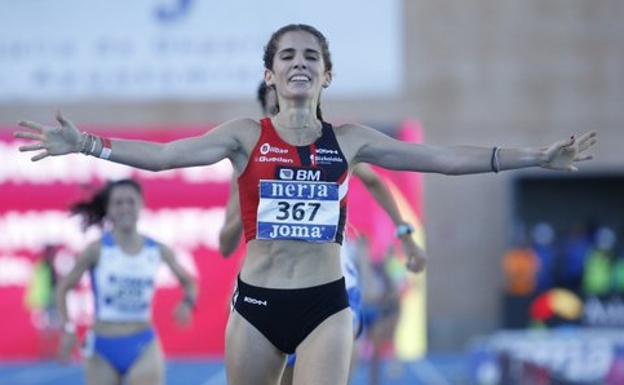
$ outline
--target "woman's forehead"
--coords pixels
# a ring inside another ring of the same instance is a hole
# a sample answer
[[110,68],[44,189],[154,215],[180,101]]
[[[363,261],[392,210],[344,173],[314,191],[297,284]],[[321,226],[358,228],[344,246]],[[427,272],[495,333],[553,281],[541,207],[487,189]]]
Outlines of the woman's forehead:
[[304,31],[290,31],[282,35],[278,43],[278,52],[284,50],[289,49],[302,50],[312,50],[320,52],[321,50],[320,45],[316,37],[308,32]]
[[128,195],[141,197],[138,191],[133,187],[128,185],[120,185],[122,186],[117,186],[112,189],[111,192],[111,198],[127,197]]

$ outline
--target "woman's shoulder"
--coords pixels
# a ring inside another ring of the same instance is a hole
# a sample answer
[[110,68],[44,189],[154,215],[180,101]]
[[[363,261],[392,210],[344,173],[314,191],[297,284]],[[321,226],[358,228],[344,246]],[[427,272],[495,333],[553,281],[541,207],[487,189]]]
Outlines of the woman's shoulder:
[[357,123],[345,123],[340,125],[334,126],[334,131],[336,136],[342,145],[343,143],[347,143],[355,148],[359,147],[363,144],[367,143],[376,138],[376,130],[370,127]]
[[94,252],[92,251],[98,250],[104,245],[109,242],[111,238],[105,236],[101,236],[94,240],[90,241],[87,245],[84,250],[90,252]]
[[372,130],[370,127],[357,123],[349,122],[333,126],[336,135],[346,136],[351,135],[361,135],[367,131]]
[[83,250],[80,257],[86,261],[92,266],[98,262],[101,250],[101,247],[104,241],[102,236],[99,238],[88,243],[86,247]]
[[244,143],[247,145],[253,145],[260,135],[261,129],[261,125],[260,121],[249,118],[239,118],[237,119],[233,119],[220,124],[211,131],[216,134],[235,138],[240,143]]
[[222,129],[244,131],[251,131],[258,130],[261,125],[260,121],[250,118],[235,118],[237,119],[232,119],[224,122],[218,125],[215,129]]

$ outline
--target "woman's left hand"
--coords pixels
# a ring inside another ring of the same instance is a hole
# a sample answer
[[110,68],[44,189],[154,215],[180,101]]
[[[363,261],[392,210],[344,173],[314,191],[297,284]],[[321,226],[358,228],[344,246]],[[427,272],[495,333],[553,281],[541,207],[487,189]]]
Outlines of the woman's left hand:
[[57,353],[57,358],[60,363],[64,365],[68,364],[70,361],[72,351],[77,342],[77,337],[75,332],[71,333],[63,332],[61,336]]
[[588,155],[584,152],[596,143],[596,132],[589,132],[580,136],[578,139],[574,136],[569,139],[556,142],[544,149],[544,159],[540,164],[541,167],[549,169],[569,171],[577,171],[578,169],[574,164],[575,162],[584,161],[592,159],[592,155]]

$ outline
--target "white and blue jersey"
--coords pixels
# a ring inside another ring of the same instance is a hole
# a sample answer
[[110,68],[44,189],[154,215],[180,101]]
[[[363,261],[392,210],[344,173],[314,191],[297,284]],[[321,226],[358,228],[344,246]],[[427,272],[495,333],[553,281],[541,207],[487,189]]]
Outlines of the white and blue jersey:
[[149,322],[151,318],[151,308],[155,287],[155,277],[161,261],[161,254],[159,246],[153,239],[145,238],[144,244],[140,252],[135,255],[128,255],[116,244],[111,233],[105,233],[102,238],[100,255],[98,263],[90,271],[91,281],[95,305],[95,317],[97,321],[114,322]]
[[341,248],[340,259],[342,272],[345,279],[345,284],[348,296],[349,305],[353,313],[354,321],[354,332],[357,338],[361,332],[361,306],[362,298],[361,291],[359,287],[359,271],[357,265],[357,257],[356,250],[349,242],[344,242]]
[[[361,307],[362,297],[359,285],[359,271],[357,267],[357,258],[356,249],[346,242],[343,242],[340,255],[340,260],[342,272],[345,279],[345,284],[347,292],[350,310],[352,311],[353,317],[353,325],[354,337],[357,339],[361,334],[363,330],[362,314]],[[287,366],[292,367],[296,360],[296,354],[292,354],[288,356],[287,362]]]

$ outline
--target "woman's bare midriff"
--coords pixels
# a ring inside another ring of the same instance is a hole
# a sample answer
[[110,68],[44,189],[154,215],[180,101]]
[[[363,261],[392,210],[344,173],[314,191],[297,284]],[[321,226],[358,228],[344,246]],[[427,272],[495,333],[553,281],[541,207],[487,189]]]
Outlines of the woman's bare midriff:
[[340,263],[340,245],[336,243],[310,243],[298,241],[280,241],[252,240],[247,243],[247,253],[241,271],[241,279],[247,284],[268,288],[280,288],[285,289],[310,287],[320,285],[340,279],[342,275]]
[[96,334],[104,336],[113,337],[117,337],[129,335],[138,333],[143,331],[152,327],[152,325],[148,322],[109,322],[97,321],[92,329]]

